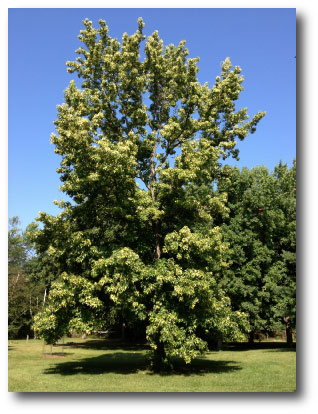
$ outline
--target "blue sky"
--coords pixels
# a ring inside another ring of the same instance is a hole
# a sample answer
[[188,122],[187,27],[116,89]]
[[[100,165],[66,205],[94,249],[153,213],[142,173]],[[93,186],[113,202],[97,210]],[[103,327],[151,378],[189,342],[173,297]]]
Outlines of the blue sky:
[[229,163],[250,168],[257,165],[266,165],[271,171],[280,159],[291,165],[296,153],[296,58],[296,9],[98,9],[9,9],[9,36],[8,73],[9,79],[8,154],[8,216],[20,216],[23,227],[32,222],[41,210],[56,215],[59,211],[52,201],[67,197],[58,190],[60,183],[56,170],[61,159],[54,153],[54,146],[49,142],[50,133],[54,131],[53,121],[56,117],[56,105],[63,103],[63,91],[74,77],[66,72],[65,61],[76,59],[75,51],[80,45],[77,35],[83,27],[82,22],[87,16],[96,27],[99,18],[106,20],[112,37],[120,38],[125,30],[130,34],[136,31],[138,17],[142,16],[146,24],[144,32],[147,36],[157,29],[165,44],[176,43],[184,39],[192,57],[200,56],[198,79],[202,83],[208,81],[211,87],[220,70],[220,63],[229,56],[233,64],[241,66],[245,79],[238,107],[248,107],[250,116],[259,110],[265,110],[267,115],[259,124],[257,132],[239,144],[240,161]]

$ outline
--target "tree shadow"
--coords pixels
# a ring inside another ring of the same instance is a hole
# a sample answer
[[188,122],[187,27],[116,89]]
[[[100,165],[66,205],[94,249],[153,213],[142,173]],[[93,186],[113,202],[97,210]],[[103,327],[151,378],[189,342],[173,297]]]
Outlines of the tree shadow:
[[250,344],[246,342],[242,343],[225,343],[222,349],[228,351],[245,351],[262,349],[263,350],[270,350],[279,352],[296,351],[296,343],[295,343],[290,347],[284,342],[256,342],[252,344]]
[[[227,373],[240,370],[242,369],[236,361],[230,360],[208,360],[203,358],[199,358],[192,360],[191,364],[187,364],[180,358],[173,358],[173,368],[171,371],[158,373],[161,375],[181,375],[185,376],[194,375],[204,375],[210,373],[218,374]],[[153,375],[155,373],[151,372],[149,373]]]
[[294,347],[290,347],[292,348],[282,348],[274,349],[270,349],[266,352],[294,352],[294,353],[296,352],[296,348]]
[[73,355],[73,353],[67,352],[51,352],[53,353],[47,352],[45,352],[41,354],[42,357],[53,358],[61,358],[66,357],[72,355]]
[[[152,375],[156,374],[149,370],[148,361],[144,353],[120,352],[114,353],[108,353],[97,357],[81,359],[77,361],[62,362],[44,370],[44,374],[57,374],[65,376],[80,374],[103,374],[107,373],[126,374],[131,374],[141,372]],[[212,361],[198,358],[192,361],[192,363],[187,365],[182,360],[176,359],[172,360],[175,368],[168,372],[155,373],[161,375],[203,375],[209,373],[223,373],[235,371],[241,369],[235,361]]]

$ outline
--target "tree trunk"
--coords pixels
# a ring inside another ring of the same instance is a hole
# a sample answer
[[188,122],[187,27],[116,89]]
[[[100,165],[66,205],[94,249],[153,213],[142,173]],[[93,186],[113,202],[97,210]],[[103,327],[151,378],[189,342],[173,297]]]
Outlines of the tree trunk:
[[45,305],[46,297],[47,293],[47,289],[45,288],[43,300],[43,308]]
[[[157,141],[154,146],[151,154],[150,163],[150,187],[149,185],[152,201],[155,202],[155,190],[154,185],[156,181],[155,160],[156,151],[157,147]],[[155,246],[154,247],[154,260],[156,260],[160,259],[161,255],[160,240],[160,225],[159,221],[156,219],[152,221],[152,226]]]
[[125,336],[125,330],[126,326],[124,322],[122,323],[121,332],[121,340],[124,341],[125,339],[126,334]]
[[31,319],[33,318],[32,307],[32,296],[30,296],[30,308],[29,308]]
[[159,371],[165,368],[165,364],[166,354],[164,347],[164,345],[162,342],[158,342],[157,344],[157,348],[158,349],[154,350],[153,364],[153,367],[155,371]]
[[254,344],[255,335],[255,331],[250,331],[252,332],[249,332],[248,342],[250,345]]
[[283,320],[285,325],[286,335],[286,341],[288,346],[291,347],[292,347],[293,342],[292,327],[291,329],[290,317],[288,316],[286,317],[284,317]]
[[155,245],[154,250],[154,258],[155,260],[160,259],[161,255],[160,240],[160,233],[159,228],[160,230],[160,222],[159,224],[158,220],[154,220],[152,223],[153,232]]

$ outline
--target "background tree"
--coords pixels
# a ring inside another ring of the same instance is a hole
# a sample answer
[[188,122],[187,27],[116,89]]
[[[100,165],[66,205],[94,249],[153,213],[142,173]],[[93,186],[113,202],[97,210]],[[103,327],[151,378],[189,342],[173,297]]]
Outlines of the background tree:
[[[32,245],[26,236],[27,232],[22,231],[20,222],[18,217],[9,218],[8,245],[8,318],[9,338],[15,338],[31,334],[31,325],[33,317],[39,309],[39,296],[41,296],[41,287],[32,281],[30,277],[30,271],[33,267],[36,258],[32,256]],[[33,224],[27,227],[28,232],[32,232]]]
[[250,330],[250,339],[252,343],[256,331],[267,330],[273,330],[282,323],[286,325],[287,341],[291,343],[291,326],[295,327],[296,295],[296,161],[289,171],[288,166],[280,163],[271,175],[265,167],[256,167],[251,170],[243,168],[241,172],[238,168],[224,167],[223,174],[218,184],[218,191],[228,193],[229,219],[221,226],[225,241],[230,242],[230,249],[227,253],[230,264],[229,268],[225,270],[221,283],[227,293],[231,298],[234,308],[249,314]]
[[286,339],[288,344],[291,345],[293,340],[292,332],[296,327],[296,160],[294,160],[292,168],[288,169],[287,165],[281,162],[275,167],[274,174],[276,184],[277,208],[281,213],[281,219],[275,229],[274,239],[276,248],[276,260],[270,270],[265,286],[267,293],[273,300],[273,310],[275,318],[282,322],[286,330]]
[[225,196],[213,194],[213,185],[220,172],[219,158],[237,157],[236,139],[245,139],[264,115],[261,111],[248,121],[247,108],[236,110],[235,103],[242,89],[241,69],[237,66],[233,68],[228,58],[222,63],[222,72],[211,89],[206,82],[203,86],[197,80],[198,58],[190,59],[183,40],[178,46],[171,45],[164,47],[156,30],[144,44],[144,60],[140,59],[140,47],[144,40],[142,19],[138,19],[138,30],[131,36],[124,32],[122,43],[109,37],[107,24],[101,19],[97,30],[87,18],[78,38],[82,43],[75,62],[67,62],[69,73],[76,73],[82,79],[81,88],[72,80],[65,92],[65,103],[58,107],[57,134],[52,134],[51,140],[62,159],[58,172],[61,176],[61,189],[73,199],[73,203],[60,201],[62,211],[56,218],[41,212],[39,219],[45,227],[33,237],[39,251],[46,252],[53,262],[58,280],[52,284],[47,309],[36,319],[35,330],[48,341],[54,341],[70,326],[75,325],[87,330],[106,322],[110,310],[115,308],[131,326],[141,321],[145,324],[147,339],[154,352],[154,364],[159,365],[171,356],[180,356],[187,362],[207,348],[199,333],[215,328],[226,337],[235,337],[245,325],[243,316],[238,312],[232,312],[229,301],[216,281],[224,264],[223,257],[227,247],[222,241],[220,231],[213,221],[214,214],[226,215]]
[[16,216],[9,219],[8,242],[8,264],[10,268],[22,268],[27,258],[27,253],[25,247],[23,236],[23,233],[20,227],[21,225],[19,218]]

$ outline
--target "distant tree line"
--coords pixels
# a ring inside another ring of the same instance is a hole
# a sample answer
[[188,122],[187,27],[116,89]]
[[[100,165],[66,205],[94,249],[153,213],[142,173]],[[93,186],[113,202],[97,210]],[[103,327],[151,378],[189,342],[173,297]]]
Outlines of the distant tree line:
[[36,252],[34,248],[34,242],[31,241],[31,237],[38,227],[37,223],[32,223],[28,225],[25,231],[22,230],[19,217],[16,216],[9,219],[8,242],[8,330],[9,338],[19,338],[34,335],[32,324],[34,317],[40,310],[44,308],[51,283],[54,278],[54,274],[49,272],[52,267],[46,259],[47,255],[42,255]]

